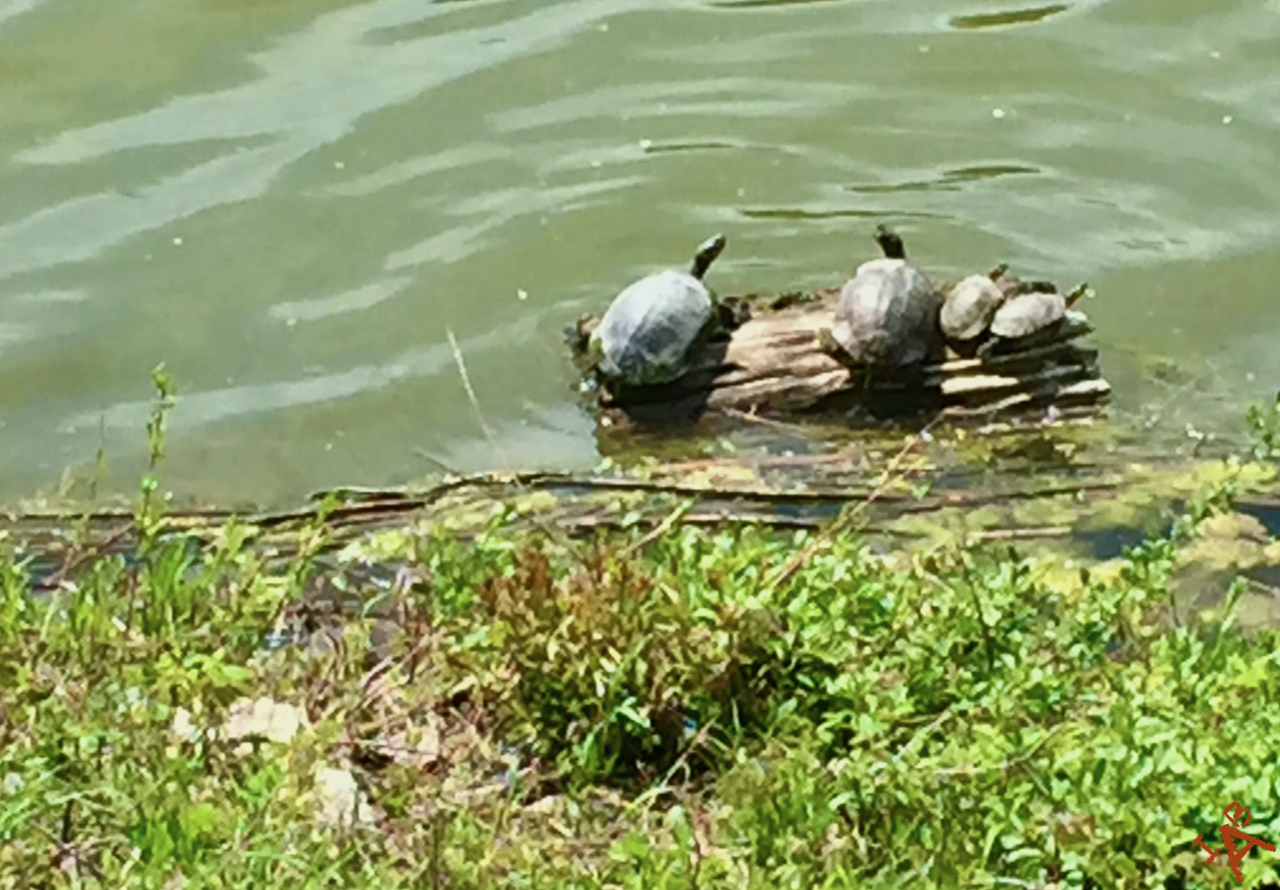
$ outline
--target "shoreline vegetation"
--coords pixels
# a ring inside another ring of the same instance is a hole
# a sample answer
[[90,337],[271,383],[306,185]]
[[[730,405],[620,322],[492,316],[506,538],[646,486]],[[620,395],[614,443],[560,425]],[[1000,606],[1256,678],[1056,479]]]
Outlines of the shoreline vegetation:
[[[1201,833],[1213,850],[1229,803],[1251,809],[1247,831],[1275,845],[1280,839],[1280,612],[1245,622],[1241,604],[1274,601],[1274,590],[1241,568],[1280,565],[1280,542],[1238,504],[1250,498],[1274,512],[1280,405],[1249,412],[1252,456],[1206,463],[1174,489],[1158,527],[1115,558],[1090,564],[954,525],[896,547],[888,522],[922,523],[906,505],[935,496],[909,475],[911,449],[905,446],[863,490],[830,476],[851,493],[808,526],[700,511],[690,491],[667,485],[656,522],[618,490],[575,493],[576,511],[545,513],[552,493],[529,476],[511,491],[475,491],[447,517],[380,495],[378,521],[342,534],[328,520],[346,507],[336,496],[266,533],[246,520],[176,521],[158,485],[173,384],[157,370],[158,401],[147,431],[152,465],[122,532],[72,518],[37,540],[60,542],[51,563],[11,523],[0,546],[0,886],[569,888],[1280,887],[1280,855],[1256,849],[1240,862],[1243,884],[1192,844]],[[1060,501],[1089,500],[1074,489],[1040,498],[1018,518],[1061,526]],[[567,526],[560,520],[588,518],[589,494],[611,499],[620,520]],[[767,501],[779,516],[798,516],[809,495],[792,490]],[[977,516],[992,504],[960,501],[954,512]],[[1151,484],[1109,477],[1111,491]]]

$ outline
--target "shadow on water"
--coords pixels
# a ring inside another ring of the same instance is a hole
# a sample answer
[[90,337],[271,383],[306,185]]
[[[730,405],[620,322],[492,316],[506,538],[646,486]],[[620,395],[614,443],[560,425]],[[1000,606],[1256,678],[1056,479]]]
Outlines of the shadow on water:
[[790,6],[845,2],[845,0],[720,0],[720,2],[711,2],[710,6],[720,8],[753,8],[786,7]]
[[626,404],[620,410],[630,422],[657,432],[672,432],[686,428],[705,413],[712,390],[710,380],[723,365],[729,343],[726,337],[709,344],[704,352],[708,357],[706,371],[698,374],[689,374],[670,384],[654,386],[624,388],[615,386],[614,395],[619,403]]
[[[1184,499],[1171,499],[1163,508],[1153,508],[1145,521],[1076,531],[1072,536],[1075,542],[1082,546],[1089,557],[1100,560],[1108,560],[1124,556],[1125,551],[1140,544],[1154,536],[1164,536],[1170,533],[1173,525],[1169,518],[1186,510],[1189,505]],[[1280,538],[1280,500],[1244,498],[1236,502],[1233,508],[1240,514],[1257,519],[1271,538]],[[1249,575],[1271,586],[1280,587],[1280,567],[1263,567],[1251,571]]]
[[980,165],[944,171],[938,179],[913,181],[894,184],[844,186],[845,190],[861,194],[889,194],[902,192],[933,191],[958,191],[960,184],[977,182],[1010,176],[1040,175],[1043,171],[1038,168],[1029,166],[1008,164],[1004,165],[994,164],[990,165]]
[[1280,538],[1280,500],[1274,501],[1261,501],[1249,502],[1238,505],[1239,511],[1258,520],[1272,537]]
[[965,15],[952,17],[949,21],[951,27],[958,30],[969,30],[1000,27],[1038,22],[1066,11],[1071,7],[1065,4],[1053,4],[1039,7],[995,13]]
[[[833,210],[808,210],[789,208],[771,208],[767,209],[741,209],[737,212],[745,218],[755,220],[785,220],[794,221],[842,218],[873,219],[883,219],[884,213],[880,211],[857,209]],[[947,219],[945,214],[926,212],[901,211],[894,214],[895,218],[932,219]]]
[[720,141],[707,140],[709,141],[685,142],[675,142],[663,144],[650,144],[643,147],[643,152],[649,155],[685,152],[720,150],[741,150],[742,146]]
[[1080,546],[1088,558],[1103,561],[1123,557],[1126,551],[1141,544],[1154,535],[1165,535],[1172,528],[1172,523],[1165,523],[1163,527],[1149,528],[1133,525],[1119,525],[1087,530],[1075,530],[1072,535],[1072,540]]

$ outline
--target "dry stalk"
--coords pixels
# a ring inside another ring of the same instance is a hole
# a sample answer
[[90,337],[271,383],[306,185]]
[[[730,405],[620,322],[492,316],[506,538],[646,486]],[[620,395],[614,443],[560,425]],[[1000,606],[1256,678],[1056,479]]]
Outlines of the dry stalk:
[[764,592],[771,592],[791,578],[806,563],[829,545],[837,533],[847,530],[888,488],[890,484],[899,481],[909,475],[909,471],[899,472],[898,468],[906,458],[924,439],[937,420],[936,418],[910,437],[904,446],[886,466],[877,485],[865,498],[840,515],[808,544],[794,555],[777,575],[764,585]]

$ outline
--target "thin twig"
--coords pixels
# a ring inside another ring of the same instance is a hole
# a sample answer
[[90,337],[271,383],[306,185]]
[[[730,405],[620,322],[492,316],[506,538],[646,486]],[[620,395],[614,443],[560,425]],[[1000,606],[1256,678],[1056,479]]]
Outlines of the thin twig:
[[446,332],[464,389],[475,412],[480,426],[491,446],[494,450],[503,455],[503,461],[509,463],[509,460],[503,451],[498,446],[492,431],[488,426],[468,374],[461,350],[454,334],[450,328],[446,327]]
[[885,492],[890,484],[906,477],[907,473],[897,474],[897,468],[907,456],[924,438],[937,421],[936,418],[909,438],[904,446],[886,466],[878,483],[868,496],[834,521],[807,546],[798,551],[778,574],[764,585],[764,592],[770,592],[789,579],[806,563],[831,542],[836,534],[844,531],[874,502]]
[[[815,518],[723,513],[707,513],[697,514],[689,512],[675,518],[679,524],[697,527],[718,527],[734,525],[754,525],[777,529],[815,530],[823,526],[823,521]],[[559,527],[571,532],[583,532],[601,529],[615,529],[623,527],[621,520],[610,516],[583,516],[558,520]],[[655,538],[676,523],[668,524],[669,516],[660,522],[652,523],[654,527],[646,538]],[[652,521],[641,518],[637,524],[649,525]],[[649,541],[639,542],[634,547]]]
[[971,567],[966,553],[963,562],[963,573],[966,585],[968,587],[977,619],[981,628],[988,655],[988,671],[994,671],[995,663],[995,646],[993,636],[984,616],[981,599],[978,594]]
[[117,544],[132,531],[137,531],[135,526],[124,526],[103,540],[93,544],[69,557],[65,563],[47,579],[43,582],[51,587],[61,584],[74,572],[89,562],[104,556],[108,549]]
[[[463,357],[455,336],[450,328],[446,327],[446,332],[466,392],[482,429],[491,446],[507,465],[511,465],[512,461],[506,451],[498,445],[496,439],[487,424],[468,375]],[[554,529],[535,516],[530,516],[528,520],[552,540],[563,541]],[[524,487],[519,481],[518,474],[515,481],[518,487]]]
[[806,430],[799,424],[786,422],[763,416],[753,412],[744,411],[736,408],[727,407],[721,410],[724,414],[744,421],[794,433],[801,434]]
[[912,737],[896,752],[891,756],[891,761],[895,763],[900,762],[905,755],[919,748],[923,741],[955,716],[954,712],[948,707],[936,716],[929,724],[913,733]]
[[672,780],[678,771],[686,768],[693,754],[707,742],[717,725],[716,721],[712,720],[707,724],[699,728],[694,736],[684,748],[662,778],[639,795],[627,805],[627,812],[632,813],[642,810],[666,794],[673,793]]
[[624,550],[624,556],[629,556],[637,552],[668,532],[688,514],[692,508],[692,503],[685,503],[678,506],[649,532]]
[[411,453],[435,465],[441,469],[446,473],[453,475],[462,475],[457,470],[438,458],[432,455],[424,449],[420,448],[412,448]]
[[[992,635],[983,615],[981,603],[974,586],[967,565],[965,569],[966,585],[969,589],[978,622],[982,632],[988,656],[988,670],[994,669],[994,643]],[[921,568],[919,574],[934,585],[955,596],[955,591],[953,587],[934,574]]]

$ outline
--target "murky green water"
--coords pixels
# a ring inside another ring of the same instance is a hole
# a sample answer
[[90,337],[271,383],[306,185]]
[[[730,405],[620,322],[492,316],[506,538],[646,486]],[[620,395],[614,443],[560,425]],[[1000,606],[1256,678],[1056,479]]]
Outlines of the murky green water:
[[[165,0],[7,0],[0,9],[0,495],[29,492],[105,444],[117,486],[130,486],[140,465],[152,365],[165,360],[183,390],[171,427],[170,484],[218,500],[278,501],[330,483],[397,483],[435,469],[431,457],[463,471],[504,465],[582,467],[597,460],[592,422],[577,408],[560,329],[581,311],[600,308],[634,276],[685,257],[706,234],[723,229],[731,243],[711,275],[721,292],[835,284],[874,249],[866,231],[880,218],[898,225],[918,259],[941,277],[987,267],[1002,258],[1030,276],[1090,281],[1100,293],[1088,306],[1121,416],[1162,429],[1233,427],[1247,402],[1280,387],[1280,67],[1280,3],[1275,0],[1097,0],[1019,9],[1017,1],[694,0],[373,0]],[[473,412],[448,343],[454,332],[495,446]],[[1160,383],[1144,375],[1144,354],[1176,357],[1184,372]]]

